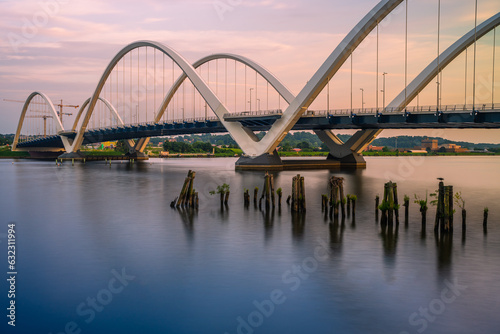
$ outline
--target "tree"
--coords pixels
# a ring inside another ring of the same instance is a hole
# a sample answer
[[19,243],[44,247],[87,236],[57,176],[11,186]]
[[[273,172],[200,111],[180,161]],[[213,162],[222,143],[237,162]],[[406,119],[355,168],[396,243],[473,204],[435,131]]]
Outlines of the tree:
[[128,151],[128,146],[126,144],[125,140],[118,140],[114,149],[115,151],[125,153]]

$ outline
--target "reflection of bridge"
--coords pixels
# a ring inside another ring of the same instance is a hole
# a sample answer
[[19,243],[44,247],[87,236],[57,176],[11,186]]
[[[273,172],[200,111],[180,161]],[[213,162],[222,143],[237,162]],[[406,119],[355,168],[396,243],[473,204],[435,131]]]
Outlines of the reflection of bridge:
[[[144,41],[132,43],[121,50],[108,65],[92,96],[81,108],[71,129],[64,129],[49,98],[40,92],[31,94],[24,106],[13,146],[13,150],[40,151],[65,151],[67,157],[76,157],[82,144],[126,138],[131,155],[141,155],[151,136],[228,132],[246,154],[239,160],[238,165],[282,165],[274,152],[289,130],[313,130],[330,150],[329,158],[347,163],[364,164],[363,158],[358,154],[384,129],[425,128],[500,128],[500,111],[495,108],[494,92],[495,56],[493,56],[493,83],[490,103],[476,100],[475,64],[474,66],[472,104],[447,106],[441,104],[443,69],[478,40],[500,24],[500,13],[478,25],[443,52],[432,62],[388,105],[371,109],[362,108],[358,110],[352,109],[352,67],[351,72],[351,108],[344,110],[331,110],[329,106],[330,98],[330,81],[366,37],[379,25],[382,20],[401,4],[404,0],[383,0],[354,28],[333,52],[296,97],[280,81],[262,66],[244,57],[230,54],[217,54],[206,57],[191,65],[174,50],[156,42]],[[429,84],[437,79],[437,105],[433,107],[409,106]],[[355,129],[360,130],[345,144],[333,134],[332,129]],[[312,111],[311,105],[325,90],[328,98],[326,111]],[[42,136],[40,123],[33,120],[48,115],[52,116],[48,134],[45,126]],[[260,141],[253,131],[268,131]],[[378,66],[377,62],[377,105],[378,101]],[[237,77],[244,77],[244,82],[237,81]],[[474,64],[476,60],[476,52],[474,47]],[[228,111],[231,104],[233,112]]]

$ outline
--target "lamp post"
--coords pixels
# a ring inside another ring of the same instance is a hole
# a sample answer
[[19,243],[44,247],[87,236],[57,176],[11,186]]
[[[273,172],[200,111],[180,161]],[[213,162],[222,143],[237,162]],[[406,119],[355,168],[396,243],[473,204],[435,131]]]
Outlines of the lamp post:
[[257,98],[258,105],[258,109],[256,110],[260,112],[260,101],[262,100],[258,99]]
[[249,90],[250,94],[250,98],[248,102],[249,104],[250,110],[249,110],[251,113],[252,109],[252,90],[255,88],[250,88]]
[[362,95],[362,103],[361,112],[365,111],[364,110],[364,89],[362,88],[360,88]]
[[386,78],[385,76],[389,73],[383,72],[383,91],[382,89],[383,95],[383,111],[385,112],[386,105],[385,103],[386,87]]

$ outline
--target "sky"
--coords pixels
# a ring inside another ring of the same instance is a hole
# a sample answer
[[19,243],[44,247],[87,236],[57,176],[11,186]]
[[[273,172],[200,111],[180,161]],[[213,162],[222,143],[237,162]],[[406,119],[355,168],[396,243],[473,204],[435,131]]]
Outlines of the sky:
[[[209,54],[225,52],[243,55],[261,64],[277,76],[294,94],[298,93],[349,31],[377,4],[376,0],[194,0],[142,1],[120,0],[99,1],[95,0],[0,0],[0,133],[14,133],[23,104],[3,101],[3,99],[25,100],[32,91],[43,91],[55,101],[63,99],[65,103],[80,104],[92,94],[99,79],[109,62],[122,47],[136,40],[154,40],[170,46],[192,62]],[[405,22],[404,7],[402,6],[379,25],[379,77],[376,76],[376,36],[373,32],[353,54],[353,108],[361,108],[361,87],[366,107],[376,107],[377,81],[381,90],[383,72],[387,72],[386,101],[391,101],[404,87],[404,32]],[[409,0],[408,33],[408,81],[412,80],[437,55],[437,0]],[[442,51],[474,27],[474,0],[441,0],[441,28],[440,47]],[[493,32],[478,42],[477,55],[477,102],[492,103],[492,83],[495,88],[495,103],[500,103],[500,72],[497,65],[493,82]],[[437,135],[455,140],[500,143],[500,130],[385,130],[382,136],[405,135]],[[460,104],[466,97],[464,90],[465,56],[461,56],[443,71],[443,104]],[[350,104],[350,71],[347,63],[331,81],[331,108],[348,108]],[[500,12],[500,2],[496,0],[478,0],[478,23]],[[434,85],[423,91],[419,100],[420,105],[434,105],[436,98]],[[324,109],[326,93],[320,95],[310,109]],[[472,65],[469,53],[469,92],[467,97],[470,103],[472,92]],[[500,65],[500,38],[497,30],[495,62]]]

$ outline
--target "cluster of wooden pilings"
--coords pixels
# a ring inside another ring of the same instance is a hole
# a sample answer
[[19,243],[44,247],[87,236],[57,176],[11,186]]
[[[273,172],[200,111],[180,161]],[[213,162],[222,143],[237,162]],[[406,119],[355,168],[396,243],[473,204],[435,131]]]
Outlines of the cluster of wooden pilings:
[[275,198],[274,181],[274,175],[269,173],[270,172],[266,172],[265,175],[263,188],[261,196],[259,200],[259,208],[262,209],[262,201],[265,200],[265,207],[268,211],[271,207],[275,209],[276,202]]
[[328,186],[329,193],[322,195],[322,210],[326,215],[330,214],[330,218],[338,219],[340,213],[343,219],[344,218],[351,213],[351,205],[352,208],[353,219],[355,215],[355,209],[357,197],[353,195],[348,194],[344,197],[344,178],[332,176],[329,181]]
[[171,207],[180,208],[178,207],[199,208],[199,199],[198,192],[195,191],[194,186],[194,181],[196,173],[193,171],[189,170],[188,174],[185,180],[179,196],[175,200],[171,202]]
[[[382,203],[377,207],[382,211],[381,223],[383,227],[387,225],[392,228],[395,219],[396,226],[399,226],[399,208],[398,199],[397,184],[390,181],[384,185],[384,195]],[[379,199],[377,195],[376,204]]]
[[305,186],[304,177],[299,174],[293,177],[292,182],[291,208],[292,212],[305,213],[306,211],[306,205]]
[[454,211],[453,207],[454,201],[454,197],[453,186],[445,186],[443,181],[439,182],[439,187],[437,195],[437,207],[435,221],[435,225],[434,229],[435,233],[448,234],[453,233],[453,217]]

